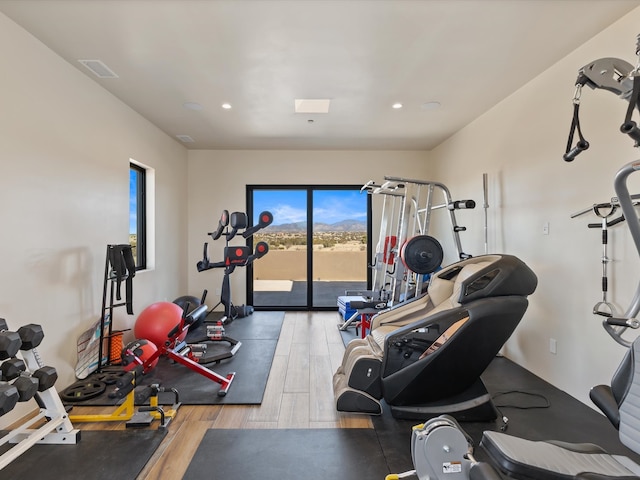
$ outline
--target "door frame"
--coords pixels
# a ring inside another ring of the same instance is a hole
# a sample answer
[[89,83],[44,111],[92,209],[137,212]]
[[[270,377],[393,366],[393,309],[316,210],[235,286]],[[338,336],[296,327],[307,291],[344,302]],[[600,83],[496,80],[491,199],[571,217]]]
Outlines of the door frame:
[[[343,184],[258,184],[256,185],[246,185],[246,210],[250,225],[254,216],[253,194],[254,190],[306,190],[307,207],[307,243],[306,256],[307,288],[306,305],[282,306],[254,306],[255,310],[272,311],[337,311],[337,304],[333,307],[313,306],[313,192],[319,190],[348,190],[361,191],[363,185]],[[372,204],[371,195],[367,194],[366,204],[367,214],[366,225],[367,231],[366,258],[371,259],[372,239]],[[250,263],[246,269],[246,282],[247,304],[253,305],[254,292],[253,287],[253,267]],[[367,290],[371,288],[372,282],[372,271],[367,260],[366,271]],[[253,237],[249,237],[246,244],[253,249]]]

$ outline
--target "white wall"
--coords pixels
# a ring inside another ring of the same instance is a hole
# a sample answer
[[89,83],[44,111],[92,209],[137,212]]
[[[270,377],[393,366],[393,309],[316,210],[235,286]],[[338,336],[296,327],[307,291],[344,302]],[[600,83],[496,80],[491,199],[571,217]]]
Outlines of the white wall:
[[[461,195],[475,198],[482,206],[482,173],[489,174],[489,251],[515,254],[529,264],[538,275],[539,285],[525,318],[504,350],[506,356],[588,404],[588,390],[597,383],[608,383],[624,352],[623,348],[611,339],[600,325],[602,318],[592,314],[593,305],[601,299],[601,238],[599,230],[587,229],[587,223],[598,222],[594,214],[571,219],[570,215],[595,203],[609,201],[613,195],[613,175],[625,163],[638,158],[633,142],[618,130],[624,119],[626,104],[604,90],[593,91],[587,88],[582,92],[581,121],[583,133],[592,146],[572,163],[562,161],[571,120],[574,84],[579,68],[600,57],[619,57],[635,65],[635,41],[640,21],[640,9],[636,9],[545,72],[430,153],[437,169],[436,176]],[[611,229],[609,250],[611,285],[609,295],[622,311],[626,309],[638,282],[638,255],[624,226]],[[467,238],[472,242],[471,251],[484,252],[483,225],[483,208],[474,211]],[[549,338],[557,339],[557,355],[550,354]],[[631,179],[631,191],[640,192],[640,181]],[[544,222],[549,222],[549,235],[543,235]]]
[[[0,78],[1,104],[0,127],[0,222],[2,230],[0,257],[0,314],[13,329],[30,322],[43,325],[45,337],[39,351],[44,362],[56,368],[60,376],[56,386],[61,389],[75,381],[76,337],[100,317],[106,244],[128,242],[128,201],[129,159],[133,158],[155,169],[156,185],[156,253],[155,270],[137,274],[134,287],[134,309],[137,314],[146,305],[165,298],[171,299],[186,290],[186,149],[159,130],[55,54],[5,16],[0,13],[0,55],[4,64]],[[129,328],[135,319],[122,310],[116,318],[116,328]],[[0,419],[3,424],[9,424],[22,410],[35,407],[29,402]]]
[[[189,244],[189,293],[199,297],[205,287],[211,296],[207,303],[214,304],[216,288],[220,288],[223,273],[220,268],[198,273],[196,269],[197,262],[202,259],[203,243],[209,241],[210,261],[218,261],[222,259],[224,243],[223,238],[215,242],[206,234],[215,230],[222,210],[237,211],[246,211],[246,185],[291,185],[295,184],[362,185],[371,179],[381,183],[386,175],[430,181],[431,169],[428,152],[404,151],[188,151],[188,170],[189,188],[188,192]],[[245,272],[239,270],[230,278],[233,302],[240,305],[246,298]],[[381,211],[374,196],[374,215]],[[379,217],[374,217],[373,222],[374,230],[379,224]],[[372,238],[378,239],[377,229]]]

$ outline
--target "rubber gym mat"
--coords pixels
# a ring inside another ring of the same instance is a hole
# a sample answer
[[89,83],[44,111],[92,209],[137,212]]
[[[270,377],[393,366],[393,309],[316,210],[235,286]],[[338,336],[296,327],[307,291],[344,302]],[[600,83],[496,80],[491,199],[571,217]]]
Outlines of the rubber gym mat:
[[[627,448],[619,441],[618,432],[602,414],[557,388],[525,369],[504,357],[496,357],[482,375],[485,385],[499,407],[500,413],[509,419],[505,433],[532,440],[555,440],[577,443],[595,443],[611,453],[625,455],[640,464],[640,456]],[[412,426],[427,420],[414,420],[396,419],[392,417],[387,405],[383,403],[383,415],[372,417],[373,424],[390,468],[395,473],[411,469],[410,440]],[[477,459],[486,461],[487,457],[482,449],[477,448],[484,431],[499,431],[505,423],[499,418],[494,421],[486,422],[461,422],[460,425],[473,440]],[[510,392],[503,395],[497,395],[502,392]]]
[[[74,445],[43,445],[37,444],[33,446],[0,471],[0,478],[12,479],[57,480],[82,480],[89,479],[94,480],[135,479],[142,470],[166,435],[166,430],[157,429],[129,430],[111,431],[82,431],[80,441]],[[0,450],[2,454],[11,447],[5,445]]]
[[[187,405],[212,405],[216,404],[249,405],[261,404],[284,317],[284,312],[266,312],[260,311],[244,318],[238,318],[225,327],[226,335],[242,342],[241,346],[233,357],[220,362],[203,365],[223,377],[232,372],[236,372],[235,377],[226,396],[220,398],[217,394],[220,388],[219,384],[192,370],[165,357],[160,358],[157,366],[142,378],[140,385],[158,384],[166,389],[173,388],[178,391],[180,402]],[[116,405],[118,400],[109,398],[109,394],[115,389],[115,385],[110,385],[102,395],[80,402],[64,402],[68,405]],[[203,337],[206,327],[202,325],[188,334],[187,341],[194,342]],[[171,393],[160,393],[159,398],[160,404],[169,405],[175,402],[175,396]],[[222,341],[221,348],[227,348],[228,343]]]
[[[371,429],[311,429],[217,430],[213,429],[207,431],[182,480],[212,478],[229,478],[275,480],[301,478],[308,480],[322,480],[337,478],[342,480],[383,479],[389,471],[375,431]],[[212,461],[212,451],[216,459],[225,461]]]

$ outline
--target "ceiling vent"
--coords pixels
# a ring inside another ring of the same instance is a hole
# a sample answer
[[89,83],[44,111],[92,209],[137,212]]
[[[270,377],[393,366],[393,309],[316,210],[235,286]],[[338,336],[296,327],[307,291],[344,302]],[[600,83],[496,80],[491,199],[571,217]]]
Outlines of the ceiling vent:
[[176,135],[176,139],[177,138],[184,143],[194,143],[194,139],[188,135],[184,135],[180,134],[182,135]]
[[119,78],[117,74],[114,72],[100,60],[77,60],[99,78]]
[[328,113],[330,105],[330,99],[295,99],[294,105],[295,113]]

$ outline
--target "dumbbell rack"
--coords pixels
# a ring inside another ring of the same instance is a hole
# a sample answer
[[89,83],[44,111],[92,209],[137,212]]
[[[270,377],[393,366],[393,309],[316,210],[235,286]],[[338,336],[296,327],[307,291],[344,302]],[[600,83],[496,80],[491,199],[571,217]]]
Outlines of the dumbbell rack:
[[[8,434],[0,438],[0,446],[8,444],[15,444],[0,456],[0,471],[34,445],[39,444],[74,445],[80,441],[80,430],[74,429],[63,404],[54,385],[47,384],[38,388],[33,397],[40,408],[35,416],[31,413],[25,415],[14,423],[17,427],[13,428]],[[44,366],[35,347],[15,352],[9,352],[7,356],[15,359],[19,353],[26,367],[22,375],[31,375]],[[7,332],[5,328],[0,334],[4,335],[14,333]],[[5,326],[4,319],[0,319]]]

